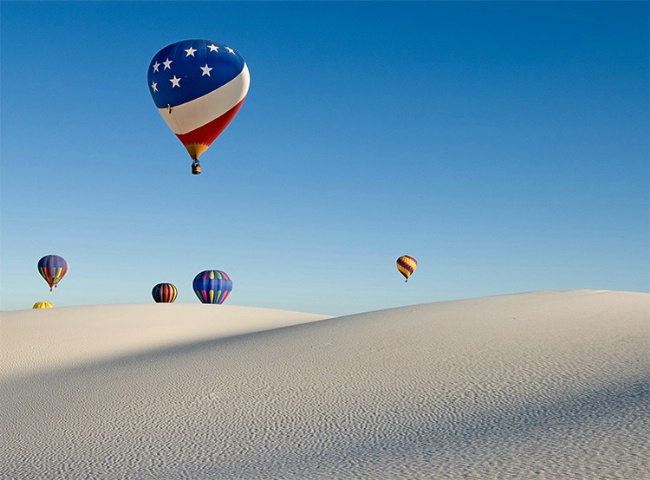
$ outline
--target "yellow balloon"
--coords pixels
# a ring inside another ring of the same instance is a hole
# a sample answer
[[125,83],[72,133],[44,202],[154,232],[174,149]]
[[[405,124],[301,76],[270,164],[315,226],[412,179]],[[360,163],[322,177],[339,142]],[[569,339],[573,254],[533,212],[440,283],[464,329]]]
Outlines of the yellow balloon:
[[414,272],[417,267],[417,260],[413,257],[408,255],[404,255],[397,258],[396,264],[398,271],[405,277],[407,282],[412,273]]
[[52,308],[53,308],[53,305],[51,303],[47,302],[37,302],[33,305],[33,309]]

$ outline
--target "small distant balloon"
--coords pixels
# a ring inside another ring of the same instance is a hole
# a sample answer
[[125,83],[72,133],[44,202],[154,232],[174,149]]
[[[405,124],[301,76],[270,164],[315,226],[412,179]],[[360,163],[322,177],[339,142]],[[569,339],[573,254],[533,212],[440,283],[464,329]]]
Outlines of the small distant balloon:
[[222,304],[228,297],[232,291],[233,283],[229,276],[225,272],[217,270],[207,270],[198,274],[193,281],[193,290],[200,301],[205,304]]
[[173,284],[169,283],[159,283],[153,287],[152,292],[153,299],[157,303],[172,303],[176,300],[178,293],[177,288]]
[[407,283],[409,278],[417,268],[417,262],[415,258],[407,255],[403,255],[397,259],[396,264],[398,270],[405,278]]
[[33,305],[33,309],[40,309],[49,308],[53,308],[53,306],[51,303],[42,301],[44,302],[37,302]]
[[55,255],[48,255],[41,258],[38,263],[38,270],[50,287],[50,291],[52,291],[53,287],[56,287],[60,280],[65,276],[69,269],[68,262],[62,257]]

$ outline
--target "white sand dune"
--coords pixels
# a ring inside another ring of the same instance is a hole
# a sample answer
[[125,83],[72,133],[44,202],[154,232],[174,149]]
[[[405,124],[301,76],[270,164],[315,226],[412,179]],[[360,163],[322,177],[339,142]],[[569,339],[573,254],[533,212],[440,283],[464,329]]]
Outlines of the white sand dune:
[[140,355],[160,349],[178,348],[205,341],[212,341],[238,335],[325,319],[327,316],[277,310],[223,305],[183,304],[134,304],[130,305],[107,305],[87,307],[69,307],[9,312],[2,312],[2,349],[1,354],[3,377],[28,374],[110,360],[131,355]]
[[650,419],[650,294],[601,291],[531,293],[418,305],[336,318],[234,306],[172,305],[136,305],[81,307],[2,313],[2,447],[0,479],[418,479],[507,478],[644,479],[648,471]]

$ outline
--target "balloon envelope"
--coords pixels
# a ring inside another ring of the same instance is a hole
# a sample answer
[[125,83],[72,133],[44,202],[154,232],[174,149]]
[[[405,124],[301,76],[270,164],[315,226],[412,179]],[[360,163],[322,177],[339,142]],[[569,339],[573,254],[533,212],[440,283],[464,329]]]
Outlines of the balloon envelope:
[[406,279],[407,282],[408,279],[417,267],[417,262],[415,258],[407,255],[403,255],[397,259],[396,264],[398,270]]
[[33,305],[33,309],[54,308],[53,307],[53,305],[51,303],[47,302],[37,302]]
[[159,283],[153,287],[152,292],[153,299],[157,303],[173,303],[176,299],[178,294],[177,289],[173,284],[169,283]]
[[41,258],[38,263],[38,269],[41,275],[49,285],[51,291],[66,274],[69,269],[69,266],[66,260],[59,256],[55,255],[48,255]]
[[193,281],[193,290],[202,303],[215,304],[222,304],[228,297],[232,290],[233,282],[225,272],[217,270],[207,270],[198,274]]
[[149,91],[160,114],[172,131],[185,146],[192,159],[196,160],[221,133],[235,116],[247,95],[250,82],[250,75],[245,61],[232,48],[210,40],[193,39],[179,42],[169,45],[158,52],[151,60],[148,71],[148,79]]

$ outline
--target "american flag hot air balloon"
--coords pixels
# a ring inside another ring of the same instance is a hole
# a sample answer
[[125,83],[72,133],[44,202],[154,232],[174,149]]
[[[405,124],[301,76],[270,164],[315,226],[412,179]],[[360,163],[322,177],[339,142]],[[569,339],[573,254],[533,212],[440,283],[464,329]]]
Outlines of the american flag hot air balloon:
[[194,39],[182,41],[169,45],[158,52],[151,61],[148,71],[148,80],[149,90],[160,114],[170,128],[183,144],[194,161],[192,173],[200,174],[199,157],[221,133],[235,116],[246,97],[250,82],[249,70],[243,58],[231,48],[215,41]]

